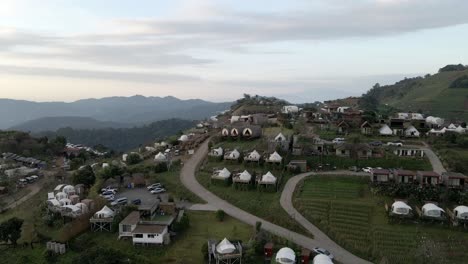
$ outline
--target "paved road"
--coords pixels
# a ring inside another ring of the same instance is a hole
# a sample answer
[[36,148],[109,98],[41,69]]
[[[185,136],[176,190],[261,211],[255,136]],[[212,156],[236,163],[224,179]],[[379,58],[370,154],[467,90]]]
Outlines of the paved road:
[[[5,211],[8,210],[12,209],[18,206],[24,202],[28,200],[39,192],[42,188],[42,181],[40,184],[38,181],[38,183],[30,185],[27,187],[29,191],[29,193],[28,193],[16,201],[13,202],[4,208]],[[40,180],[43,181],[43,180],[44,179]]]
[[[208,152],[208,143],[207,140],[183,166],[180,177],[183,185],[202,199],[215,208],[222,209],[228,214],[250,225],[254,226],[256,222],[262,222],[262,228],[274,234],[287,239],[303,247],[311,249],[318,246],[327,248],[334,254],[336,259],[343,263],[355,264],[370,263],[354,255],[342,248],[327,237],[320,235],[324,233],[317,229],[320,233],[313,239],[291,231],[287,229],[271,223],[236,207],[205,189],[202,185],[199,184],[195,177],[195,173],[198,165],[201,163]],[[315,229],[310,229],[311,233],[315,235],[316,231]]]
[[443,165],[439,158],[430,148],[425,147],[420,149],[423,149],[431,164],[433,168],[433,172],[434,171],[440,174],[443,172],[446,172],[446,170]]

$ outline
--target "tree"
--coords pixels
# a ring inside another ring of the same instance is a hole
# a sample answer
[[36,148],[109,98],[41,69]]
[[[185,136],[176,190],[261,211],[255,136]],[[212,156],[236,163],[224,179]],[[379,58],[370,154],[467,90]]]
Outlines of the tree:
[[132,165],[140,163],[142,160],[141,156],[139,154],[135,153],[130,153],[132,154],[128,155],[127,160],[127,164]]
[[0,240],[1,240],[7,243],[11,242],[15,247],[17,244],[17,240],[21,237],[21,233],[22,227],[24,220],[14,217],[1,224],[0,225]]
[[217,210],[216,213],[216,219],[221,222],[224,221],[225,216],[225,212],[222,210]]
[[80,170],[76,171],[73,176],[73,183],[76,184],[83,184],[89,187],[93,185],[95,183],[96,177],[92,168],[90,167],[92,166],[86,166]]

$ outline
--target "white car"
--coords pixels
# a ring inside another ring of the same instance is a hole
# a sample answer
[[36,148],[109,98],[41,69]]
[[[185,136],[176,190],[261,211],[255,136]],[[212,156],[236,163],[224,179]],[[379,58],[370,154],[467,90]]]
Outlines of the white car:
[[128,204],[128,199],[125,197],[121,197],[123,198],[119,198],[111,203],[111,206],[121,205],[125,205]]
[[371,167],[365,167],[361,169],[363,170],[362,171],[367,173],[371,173],[373,168]]
[[148,186],[147,187],[148,190],[151,190],[157,188],[162,188],[162,184],[160,183],[156,183],[152,184]]
[[110,195],[101,195],[102,197],[108,201],[114,201],[115,197],[113,194],[108,194]]
[[394,142],[387,142],[387,146],[391,146],[402,147],[403,145],[403,143],[398,141]]
[[166,192],[167,191],[163,188],[156,188],[152,190],[151,189],[151,194],[157,194]]
[[112,188],[108,186],[109,187],[103,188],[101,190],[102,193],[107,192],[111,192],[116,193],[117,191],[117,189]]
[[334,139],[333,139],[332,143],[336,144],[340,144],[345,142],[345,138],[336,138]]

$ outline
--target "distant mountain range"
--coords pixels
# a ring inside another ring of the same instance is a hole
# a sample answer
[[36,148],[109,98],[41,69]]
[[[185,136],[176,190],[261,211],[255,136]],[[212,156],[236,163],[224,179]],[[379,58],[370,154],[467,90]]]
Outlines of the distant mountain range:
[[50,130],[54,131],[60,128],[69,127],[77,129],[97,129],[109,127],[116,128],[139,126],[156,121],[174,118],[179,118],[189,120],[195,120],[202,119],[229,108],[232,103],[215,103],[197,99],[183,100],[173,97],[146,97],[137,95],[130,97],[111,97],[99,99],[85,99],[69,103],[61,102],[36,102],[7,99],[0,99],[0,129],[15,129],[34,132]]

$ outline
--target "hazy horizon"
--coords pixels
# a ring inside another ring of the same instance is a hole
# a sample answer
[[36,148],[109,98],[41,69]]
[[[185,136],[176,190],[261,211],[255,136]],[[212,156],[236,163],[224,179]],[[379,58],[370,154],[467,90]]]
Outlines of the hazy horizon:
[[266,0],[247,2],[229,0],[211,1],[178,0],[172,1],[109,1],[5,0],[0,3],[0,97],[43,102],[58,101],[72,102],[80,99],[135,95],[154,96],[173,96],[183,99],[197,98],[215,102],[233,101],[245,93],[274,96],[296,103],[361,95],[376,83],[391,84],[404,78],[433,73],[447,64],[467,64],[468,28],[468,1],[456,0],[398,0],[316,1],[298,0],[292,1]]

